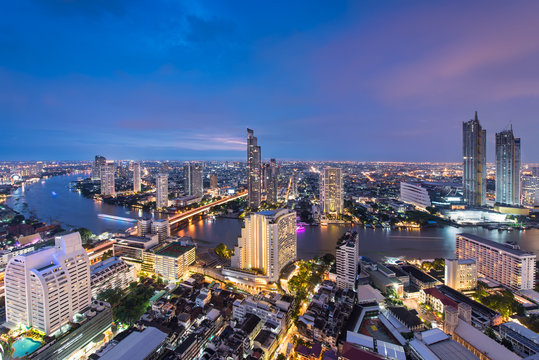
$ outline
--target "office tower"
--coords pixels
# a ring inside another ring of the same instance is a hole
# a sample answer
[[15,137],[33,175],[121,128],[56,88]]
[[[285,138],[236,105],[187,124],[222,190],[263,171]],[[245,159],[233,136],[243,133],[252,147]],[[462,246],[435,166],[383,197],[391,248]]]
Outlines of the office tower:
[[216,174],[211,174],[210,179],[210,188],[213,189],[217,189],[218,187],[218,179]]
[[117,173],[117,177],[121,179],[128,179],[129,177],[129,164],[125,162],[119,161],[117,163],[116,169]]
[[254,135],[254,131],[248,128],[247,131],[247,154],[248,176],[248,203],[251,208],[257,208],[260,206],[261,198],[261,184],[262,180],[261,171],[261,148],[257,144],[257,139]]
[[463,123],[463,191],[464,199],[468,205],[473,207],[478,206],[484,206],[486,202],[486,130],[483,130],[479,122],[476,111],[474,119]]
[[168,174],[162,170],[158,174],[156,178],[156,208],[160,209],[161,208],[168,208]]
[[8,326],[12,328],[19,326],[33,327],[49,335],[71,321],[74,315],[86,309],[91,304],[90,273],[90,267],[88,255],[82,246],[80,234],[76,232],[55,237],[55,247],[48,247],[32,252],[16,256],[9,261],[5,273],[5,292],[6,318]]
[[520,250],[517,245],[509,244],[503,244],[469,234],[458,234],[456,238],[456,255],[458,259],[474,259],[477,264],[477,272],[482,274],[495,281],[516,291],[525,290],[534,288],[536,255]]
[[94,162],[92,166],[91,175],[91,180],[100,180],[101,178],[101,166],[106,164],[106,158],[102,156],[96,154]]
[[325,167],[320,175],[320,196],[321,212],[332,217],[337,218],[343,213],[344,204],[343,193],[343,187],[342,170],[338,168]]
[[140,163],[134,163],[133,166],[133,190],[136,194],[137,193],[141,191],[141,172]]
[[337,286],[342,289],[349,289],[356,290],[356,281],[358,273],[359,257],[359,236],[357,232],[352,233],[348,232],[337,242],[336,252],[336,256]]
[[198,163],[186,163],[184,166],[184,182],[185,194],[187,195],[199,197],[203,196],[203,165]]
[[162,219],[158,220],[152,220],[151,225],[151,234],[157,234],[159,242],[163,242],[167,240],[170,236],[170,230],[169,221],[165,219]]
[[232,260],[232,267],[240,269],[246,269],[258,271],[262,275],[266,277],[268,281],[273,282],[278,280],[282,269],[289,263],[296,259],[296,212],[286,209],[279,209],[272,211],[263,211],[258,213],[254,213],[244,219],[244,224]]
[[100,166],[101,182],[101,195],[107,196],[115,194],[115,177],[114,179],[115,174],[114,163],[106,163]]
[[521,171],[520,164],[520,138],[515,138],[512,129],[496,133],[496,203],[518,206],[520,205],[520,175]]
[[275,159],[271,159],[269,163],[264,165],[264,189],[266,193],[266,202],[270,204],[277,204],[278,186],[278,168]]
[[474,289],[477,285],[477,265],[475,260],[471,259],[445,259],[445,271],[444,284],[458,291]]
[[422,208],[426,208],[431,206],[430,197],[426,189],[419,185],[409,183],[405,182],[400,182],[400,198],[403,202],[412,204],[418,207]]

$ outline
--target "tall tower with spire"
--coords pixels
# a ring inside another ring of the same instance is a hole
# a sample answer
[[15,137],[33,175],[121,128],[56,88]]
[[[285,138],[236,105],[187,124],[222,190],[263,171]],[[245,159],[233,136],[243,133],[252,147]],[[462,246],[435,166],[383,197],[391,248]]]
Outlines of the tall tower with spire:
[[261,149],[257,143],[257,139],[254,135],[254,130],[247,128],[247,154],[248,176],[248,203],[251,208],[257,208],[260,206],[261,198],[262,170],[261,165]]
[[463,187],[464,199],[468,205],[473,207],[478,206],[484,206],[486,202],[486,131],[481,126],[478,119],[477,110],[474,119],[463,123]]

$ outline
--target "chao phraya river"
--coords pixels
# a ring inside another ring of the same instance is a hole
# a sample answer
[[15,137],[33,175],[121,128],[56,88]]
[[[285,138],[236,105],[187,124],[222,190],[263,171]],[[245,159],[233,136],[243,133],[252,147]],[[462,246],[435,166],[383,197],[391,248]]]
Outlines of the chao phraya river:
[[[298,233],[298,257],[306,259],[327,253],[334,253],[336,241],[344,231],[353,229],[359,232],[361,254],[375,259],[380,259],[386,256],[394,257],[419,258],[449,257],[455,252],[455,235],[462,232],[471,233],[500,242],[514,241],[520,244],[522,249],[539,254],[539,230],[535,229],[520,231],[505,231],[489,230],[478,227],[455,227],[430,228],[419,230],[399,230],[367,229],[343,225],[330,225],[326,227],[314,226],[306,226],[304,232]],[[64,228],[85,227],[96,233],[121,231],[133,224],[98,218],[99,213],[134,218],[141,216],[141,212],[122,207],[105,204],[84,197],[77,192],[69,189],[70,182],[84,175],[59,176],[18,189],[7,201],[7,205],[27,216],[33,216],[43,221],[61,223]],[[183,229],[177,231],[177,235],[191,236],[203,246],[214,246],[221,242],[230,247],[234,246],[240,233],[242,222],[234,219],[219,218],[215,220],[206,219],[198,221]]]

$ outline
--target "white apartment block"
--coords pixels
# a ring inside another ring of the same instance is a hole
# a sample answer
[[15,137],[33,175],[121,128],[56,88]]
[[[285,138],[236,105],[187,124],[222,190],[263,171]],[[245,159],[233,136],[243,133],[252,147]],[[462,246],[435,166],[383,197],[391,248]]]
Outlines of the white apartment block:
[[355,284],[358,273],[359,257],[359,236],[356,231],[353,233],[346,233],[342,239],[337,243],[336,254],[336,265],[337,277],[336,282],[338,287],[342,289],[351,289],[355,291],[356,287]]
[[114,163],[107,163],[100,166],[101,195],[115,195],[115,178],[114,180],[115,172],[115,167]]
[[477,264],[477,272],[515,291],[534,289],[535,269],[536,255],[521,250],[514,246],[499,243],[473,235],[467,234],[458,234],[456,238],[456,254],[458,259],[474,259]]
[[191,245],[185,246],[181,245],[178,241],[167,245],[153,252],[155,274],[167,281],[172,282],[178,282],[188,270],[189,265],[195,262],[195,247]]
[[90,270],[91,276],[91,287],[92,297],[95,298],[102,292],[108,289],[126,289],[130,283],[136,281],[136,270],[134,266],[128,264],[119,257],[112,257],[99,262],[91,266]]
[[257,316],[261,319],[283,327],[286,327],[287,315],[287,311],[284,311],[285,307],[280,308],[277,304],[273,304],[268,301],[262,296],[249,296],[241,300],[235,300],[233,304],[233,317],[241,322],[243,322],[248,314],[253,314]]
[[268,281],[273,282],[278,281],[282,269],[289,263],[295,260],[297,255],[296,213],[287,209],[279,209],[271,211],[264,211],[252,214],[244,220],[244,226],[241,230],[241,235],[238,239],[238,246],[235,247],[235,252],[231,262],[233,268],[259,271],[261,276],[264,276]]
[[477,285],[477,265],[475,260],[471,259],[445,259],[445,271],[444,284],[456,290],[469,290],[474,289]]
[[426,189],[421,186],[405,182],[400,182],[400,198],[402,202],[408,203],[421,208],[426,208],[432,205],[431,204],[430,197]]
[[164,208],[168,207],[168,174],[164,173],[158,173],[156,180],[156,208]]
[[166,241],[170,236],[170,228],[169,221],[165,219],[161,219],[159,220],[152,220],[151,223],[151,234],[157,234],[160,243]]
[[19,326],[33,327],[49,335],[70,321],[76,313],[81,312],[91,305],[90,274],[90,268],[88,256],[82,245],[80,234],[77,232],[55,237],[55,247],[48,247],[32,252],[19,255],[10,260],[5,270],[5,287],[6,325],[11,328]]

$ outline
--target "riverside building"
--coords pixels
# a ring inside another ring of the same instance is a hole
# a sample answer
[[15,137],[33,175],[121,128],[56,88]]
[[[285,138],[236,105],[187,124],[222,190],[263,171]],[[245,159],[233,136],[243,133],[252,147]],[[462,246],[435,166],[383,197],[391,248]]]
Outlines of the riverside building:
[[100,166],[101,193],[101,195],[107,196],[115,194],[115,178],[114,180],[115,172],[115,167],[114,163],[105,163]]
[[252,214],[246,218],[233,256],[231,262],[233,268],[247,270],[256,273],[256,275],[264,277],[268,282],[276,282],[279,278],[281,270],[289,263],[296,259],[296,244],[297,240],[296,229],[296,212],[286,209],[280,209],[271,211],[264,211]]
[[338,168],[325,167],[320,176],[320,198],[321,210],[325,215],[329,215],[337,219],[343,213],[344,207],[344,196],[343,185],[342,170]]
[[133,168],[133,190],[136,194],[137,193],[141,191],[141,170],[140,163],[134,163]]
[[444,280],[446,285],[456,290],[469,290],[474,289],[477,285],[477,265],[475,260],[471,259],[445,259],[445,275]]
[[338,241],[336,251],[336,265],[337,277],[336,282],[338,287],[342,289],[349,289],[356,290],[356,279],[358,274],[359,258],[359,236],[357,232],[351,233],[347,232],[342,239]]
[[469,207],[485,206],[486,200],[486,131],[481,126],[478,119],[477,112],[475,112],[475,119],[463,123],[463,184],[464,198]]
[[505,204],[514,206],[518,206],[522,203],[520,197],[521,179],[520,152],[520,138],[515,138],[512,129],[496,133],[496,202],[500,204]]
[[474,259],[477,264],[477,269],[478,273],[482,274],[495,281],[516,291],[526,290],[534,288],[536,255],[520,250],[517,246],[510,244],[502,244],[470,234],[458,234],[456,238],[456,254],[458,259]]
[[431,202],[430,197],[427,190],[421,186],[405,182],[400,182],[400,198],[402,202],[408,203],[421,208],[426,208],[431,206]]
[[76,232],[55,237],[55,247],[48,247],[32,252],[16,256],[9,261],[5,273],[5,289],[6,323],[8,327],[13,328],[20,326],[33,327],[49,335],[70,321],[76,313],[81,312],[91,304],[90,273],[89,257],[82,246],[80,234]]
[[260,206],[261,198],[262,173],[261,162],[261,149],[257,143],[257,139],[254,135],[254,131],[248,128],[247,131],[247,154],[248,176],[248,203],[251,208],[257,208]]

